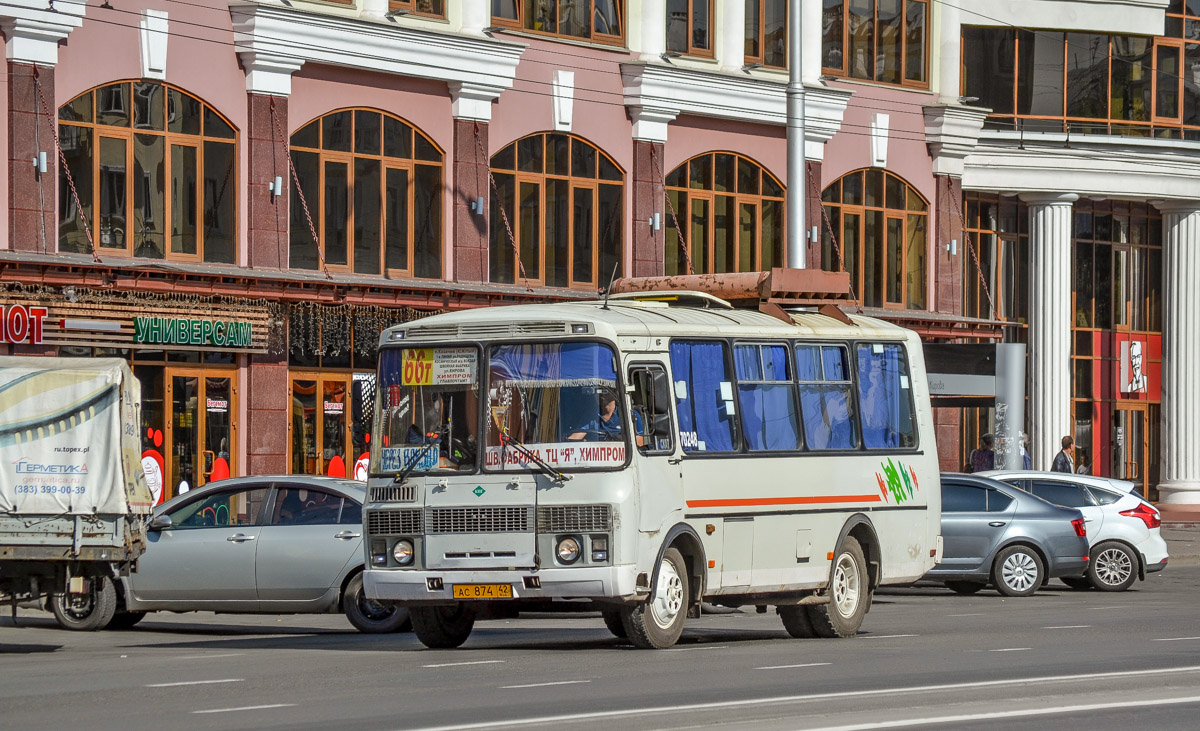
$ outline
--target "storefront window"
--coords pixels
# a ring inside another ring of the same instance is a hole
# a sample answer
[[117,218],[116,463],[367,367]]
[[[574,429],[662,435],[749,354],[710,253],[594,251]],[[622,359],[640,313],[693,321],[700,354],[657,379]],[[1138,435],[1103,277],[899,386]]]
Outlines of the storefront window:
[[745,0],[745,62],[750,63],[759,63],[766,67],[779,68],[787,68],[787,0]]
[[494,182],[490,212],[490,280],[494,282],[542,283],[554,287],[580,286],[590,288],[606,285],[613,276],[619,277],[623,245],[623,173],[607,155],[583,139],[566,134],[550,133],[529,136],[509,145],[490,158]]
[[1027,215],[1026,206],[1014,198],[1008,198],[994,194],[966,193],[964,197],[964,225],[959,254],[963,264],[963,315],[970,317],[1005,320],[1028,323],[1028,235],[1023,224]]
[[927,0],[824,0],[822,15],[822,71],[827,74],[888,84],[927,87],[927,60],[928,52],[927,29],[928,5]]
[[825,189],[821,197],[831,225],[822,229],[822,267],[828,271],[847,271],[855,292],[866,306],[923,309],[927,306],[927,259],[928,205],[924,198],[901,178],[878,168],[851,172]]
[[666,0],[666,47],[668,51],[691,55],[711,57],[713,53],[711,30],[714,7],[714,0]]
[[84,93],[59,108],[59,137],[66,163],[59,173],[59,249],[71,252],[89,252],[89,237],[99,253],[163,259],[234,263],[237,226],[236,131],[211,106],[181,90],[154,80],[113,83]]
[[491,0],[492,21],[497,25],[542,34],[609,44],[621,44],[624,39],[625,4],[623,0]]
[[1045,132],[1091,133],[1193,140],[1200,139],[1200,95],[1190,80],[1200,68],[1200,6],[1173,0],[1168,10],[1165,36],[1156,37],[966,26],[962,31],[962,94],[979,98],[977,104],[993,109],[986,125],[990,128]]
[[734,153],[706,153],[683,163],[666,177],[665,269],[666,275],[758,271],[785,265],[785,212],[784,189],[778,180],[753,160]]
[[443,153],[429,138],[401,119],[375,110],[339,110],[307,124],[291,136],[291,155],[303,194],[293,184],[290,208],[290,267],[298,269],[317,269],[323,265],[334,271],[436,278],[442,277],[442,213]]

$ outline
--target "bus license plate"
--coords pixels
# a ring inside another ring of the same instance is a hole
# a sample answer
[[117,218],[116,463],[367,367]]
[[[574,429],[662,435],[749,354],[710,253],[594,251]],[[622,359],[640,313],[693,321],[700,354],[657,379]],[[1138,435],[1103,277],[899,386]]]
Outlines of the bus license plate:
[[509,599],[513,597],[511,584],[462,584],[453,586],[453,596],[457,599]]

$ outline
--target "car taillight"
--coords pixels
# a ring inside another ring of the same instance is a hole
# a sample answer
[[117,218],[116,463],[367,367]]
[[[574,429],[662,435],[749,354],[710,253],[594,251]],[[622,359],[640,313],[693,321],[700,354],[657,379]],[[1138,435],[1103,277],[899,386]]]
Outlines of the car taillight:
[[1082,537],[1086,537],[1086,531],[1085,520],[1082,518],[1072,519],[1071,523],[1077,536]]
[[1136,508],[1120,512],[1121,515],[1141,519],[1149,529],[1157,528],[1161,526],[1161,520],[1159,512],[1151,506],[1141,502]]

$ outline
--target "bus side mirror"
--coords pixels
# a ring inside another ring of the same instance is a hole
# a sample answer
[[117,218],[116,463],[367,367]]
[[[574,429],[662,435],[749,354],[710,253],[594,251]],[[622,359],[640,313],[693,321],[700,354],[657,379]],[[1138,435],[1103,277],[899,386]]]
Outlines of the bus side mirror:
[[659,415],[669,414],[670,394],[670,384],[665,371],[656,370],[651,373],[652,388],[647,390],[651,395],[648,406],[652,414]]

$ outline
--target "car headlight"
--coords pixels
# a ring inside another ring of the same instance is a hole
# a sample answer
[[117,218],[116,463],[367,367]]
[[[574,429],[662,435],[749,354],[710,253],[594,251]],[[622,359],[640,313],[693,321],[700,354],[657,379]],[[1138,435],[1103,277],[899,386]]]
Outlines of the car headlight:
[[578,560],[581,554],[581,550],[579,541],[572,537],[566,537],[559,540],[556,551],[559,561],[564,564],[571,564]]
[[410,540],[404,539],[397,541],[393,548],[392,555],[395,561],[401,565],[407,565],[413,562],[414,550],[413,544]]

